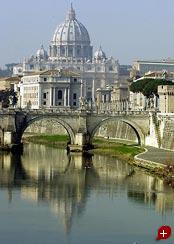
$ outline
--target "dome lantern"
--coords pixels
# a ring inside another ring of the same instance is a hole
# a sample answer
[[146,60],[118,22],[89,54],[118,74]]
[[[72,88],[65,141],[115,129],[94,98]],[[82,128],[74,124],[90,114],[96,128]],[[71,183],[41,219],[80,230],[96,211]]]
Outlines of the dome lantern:
[[37,50],[36,57],[38,60],[47,60],[48,56],[47,52],[46,51],[43,46],[42,44],[40,48],[40,49]]
[[76,19],[76,14],[74,8],[73,10],[73,5],[71,2],[71,7],[68,13],[67,18],[67,19],[71,21]]

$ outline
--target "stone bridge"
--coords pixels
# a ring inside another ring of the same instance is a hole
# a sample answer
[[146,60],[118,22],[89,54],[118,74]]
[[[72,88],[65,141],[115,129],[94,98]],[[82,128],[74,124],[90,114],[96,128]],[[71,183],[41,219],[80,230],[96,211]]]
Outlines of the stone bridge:
[[7,110],[0,110],[0,141],[1,147],[5,147],[10,148],[16,145],[20,145],[23,134],[27,127],[36,121],[47,119],[53,119],[63,126],[66,130],[69,135],[70,139],[69,146],[70,150],[83,150],[92,146],[92,141],[95,134],[99,127],[108,121],[122,121],[131,127],[135,131],[139,145],[152,145],[160,148],[160,141],[156,127],[156,114],[152,112],[130,111],[116,112],[112,113],[108,111],[109,112],[98,113],[90,111],[57,110],[25,110],[9,109]]

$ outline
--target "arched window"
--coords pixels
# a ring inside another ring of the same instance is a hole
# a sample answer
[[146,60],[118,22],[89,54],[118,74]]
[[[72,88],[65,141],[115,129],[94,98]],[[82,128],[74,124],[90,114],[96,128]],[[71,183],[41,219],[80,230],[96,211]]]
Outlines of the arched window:
[[58,99],[62,99],[62,90],[58,90]]

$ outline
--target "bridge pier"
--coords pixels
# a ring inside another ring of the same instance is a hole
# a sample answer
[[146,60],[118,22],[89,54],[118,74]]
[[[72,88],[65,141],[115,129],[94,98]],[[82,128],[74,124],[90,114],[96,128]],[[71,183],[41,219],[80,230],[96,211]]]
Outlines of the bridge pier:
[[18,143],[17,141],[16,132],[8,131],[2,131],[1,139],[0,143],[0,147],[2,150],[13,151],[18,149],[21,148],[22,144],[23,143]]
[[89,150],[92,146],[90,143],[90,137],[87,133],[79,132],[75,134],[74,144],[69,144],[68,147],[69,151],[74,152],[81,152]]

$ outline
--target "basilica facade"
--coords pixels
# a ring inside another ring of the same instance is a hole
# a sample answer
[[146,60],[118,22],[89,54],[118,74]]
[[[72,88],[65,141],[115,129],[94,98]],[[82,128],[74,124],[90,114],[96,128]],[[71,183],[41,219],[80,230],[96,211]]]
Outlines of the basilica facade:
[[98,88],[106,87],[108,85],[113,85],[117,83],[119,78],[119,61],[111,57],[107,58],[105,53],[100,46],[96,52],[93,53],[93,49],[88,31],[82,23],[77,20],[75,11],[71,3],[70,9],[68,12],[65,21],[57,27],[54,34],[51,42],[48,49],[48,53],[43,46],[36,52],[36,54],[27,59],[20,65],[14,67],[14,75],[20,75],[25,76],[30,75],[30,73],[42,71],[53,70],[70,70],[74,72],[79,73],[81,81],[83,82],[83,92],[84,96],[89,100],[95,101],[96,97],[96,93],[95,93]]

